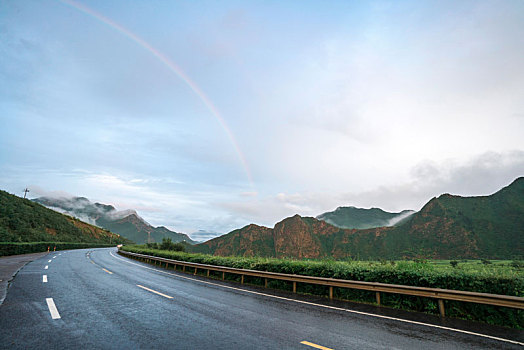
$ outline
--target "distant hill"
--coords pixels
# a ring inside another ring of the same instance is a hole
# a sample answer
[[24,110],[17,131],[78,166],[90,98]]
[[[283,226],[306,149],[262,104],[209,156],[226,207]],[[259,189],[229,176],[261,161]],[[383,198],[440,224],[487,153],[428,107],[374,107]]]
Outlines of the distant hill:
[[445,194],[431,200],[418,212],[397,226],[362,229],[344,229],[314,218],[296,215],[277,223],[273,229],[255,225],[249,225],[225,235],[191,247],[192,251],[221,255],[231,255],[306,258],[328,258],[393,259],[417,257],[439,259],[484,258],[493,259],[522,259],[524,255],[524,177],[515,180],[512,184],[489,196],[471,197],[462,197]]
[[199,243],[204,242],[208,240],[222,235],[223,234],[215,231],[202,230],[198,230],[191,233],[191,237],[193,237],[194,241],[198,242]]
[[77,219],[58,213],[30,200],[20,198],[4,191],[0,190],[0,242],[71,242],[94,243],[128,243],[129,241],[117,234],[112,233],[107,230],[85,223]]
[[390,213],[378,208],[367,209],[352,207],[338,207],[337,209],[331,212],[327,212],[316,217],[317,219],[325,221],[328,223],[341,228],[358,229],[363,229],[388,226],[394,226],[401,223],[415,212],[411,210],[407,210],[397,213]]
[[146,243],[150,234],[150,242],[161,242],[163,238],[169,238],[174,242],[180,242],[184,241],[191,244],[196,243],[185,234],[172,231],[162,226],[158,227],[154,227],[148,223],[138,215],[136,211],[132,210],[117,211],[116,208],[111,205],[90,202],[87,198],[83,197],[63,198],[40,197],[32,200],[54,210],[71,215],[84,221],[119,234],[139,244]]

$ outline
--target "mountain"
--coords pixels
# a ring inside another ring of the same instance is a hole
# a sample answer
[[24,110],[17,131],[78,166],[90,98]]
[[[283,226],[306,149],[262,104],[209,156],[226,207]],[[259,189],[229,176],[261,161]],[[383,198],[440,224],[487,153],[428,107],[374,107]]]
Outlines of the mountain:
[[314,218],[296,215],[277,223],[273,229],[255,225],[250,225],[203,243],[191,247],[191,251],[222,255],[232,255],[300,258],[333,258],[388,259],[411,258],[453,259],[474,258],[522,259],[524,255],[524,177],[515,180],[512,184],[489,196],[463,197],[445,194],[431,200],[418,212],[411,215],[409,219],[395,226],[360,229],[344,229]]
[[88,223],[98,226],[119,234],[139,244],[148,242],[148,235],[151,242],[161,242],[163,238],[169,238],[174,242],[180,242],[185,241],[191,244],[196,243],[185,234],[172,231],[162,226],[158,227],[154,227],[141,218],[136,211],[132,210],[117,211],[114,206],[98,203],[93,203],[84,197],[60,198],[40,197],[32,200],[58,212],[68,214]]
[[323,213],[315,218],[325,221],[328,223],[341,228],[358,229],[363,229],[379,227],[399,225],[401,223],[415,212],[411,210],[407,210],[397,213],[393,213],[387,212],[379,208],[366,209],[353,207],[338,207],[335,211]]
[[218,232],[212,231],[202,230],[198,230],[191,233],[191,237],[193,237],[193,239],[199,243],[204,242],[208,240],[222,235],[223,234]]
[[112,233],[106,230],[86,223],[74,218],[58,213],[30,200],[20,198],[16,196],[0,190],[0,242],[73,242],[96,243],[128,243],[129,241],[117,234]]

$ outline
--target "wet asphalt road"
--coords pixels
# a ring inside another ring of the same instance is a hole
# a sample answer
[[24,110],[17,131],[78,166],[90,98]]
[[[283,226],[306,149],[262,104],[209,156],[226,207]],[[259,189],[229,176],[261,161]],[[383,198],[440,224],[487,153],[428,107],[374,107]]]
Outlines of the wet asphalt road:
[[[488,349],[524,348],[520,345],[464,333],[348,312],[281,298],[262,294],[273,293],[263,289],[246,288],[242,290],[239,284],[230,284],[192,276],[156,268],[116,255],[116,248],[67,251],[52,253],[28,264],[17,274],[0,309],[0,348],[13,349],[43,348],[190,349],[314,349],[313,345],[336,349]],[[52,298],[60,318],[53,319],[46,298]],[[47,282],[43,283],[43,275],[47,275]],[[298,300],[308,300],[306,296]],[[302,344],[306,340],[310,345]]]

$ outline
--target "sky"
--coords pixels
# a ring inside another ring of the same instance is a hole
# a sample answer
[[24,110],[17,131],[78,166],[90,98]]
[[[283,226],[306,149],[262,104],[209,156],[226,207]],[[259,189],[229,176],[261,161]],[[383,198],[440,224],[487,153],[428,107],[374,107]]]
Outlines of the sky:
[[0,0],[0,189],[22,196],[27,186],[31,198],[42,196],[81,196],[122,209],[134,209],[153,226],[162,225],[200,241],[253,223],[270,227],[290,215],[315,216],[340,206],[379,207],[387,211],[418,210],[431,198],[446,193],[469,196],[492,194],[524,173],[524,1],[502,1],[140,1]]

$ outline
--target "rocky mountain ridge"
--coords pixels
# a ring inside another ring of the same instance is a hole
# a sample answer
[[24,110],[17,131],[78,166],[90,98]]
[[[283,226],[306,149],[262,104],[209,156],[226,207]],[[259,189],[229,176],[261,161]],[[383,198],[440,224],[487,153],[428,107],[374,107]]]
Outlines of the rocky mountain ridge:
[[465,197],[446,194],[433,198],[418,212],[413,214],[397,226],[379,227],[364,229],[344,229],[311,217],[302,217],[298,215],[284,219],[272,228],[255,225],[249,225],[222,236],[194,246],[192,251],[220,255],[256,256],[318,259],[323,258],[395,259],[416,257],[438,259],[485,258],[512,259],[524,257],[524,178],[520,177],[508,186],[489,196]]

